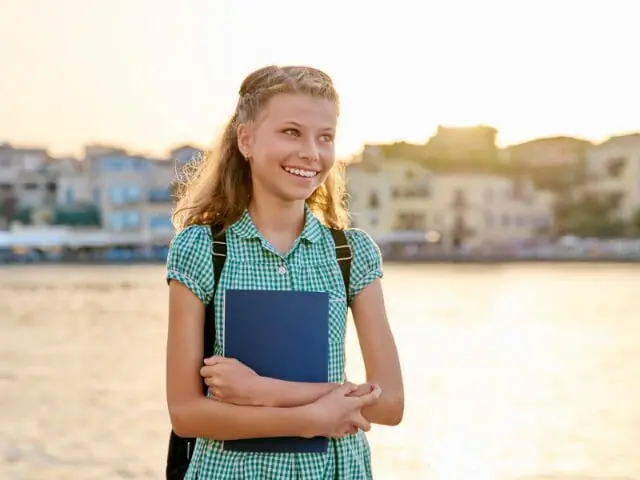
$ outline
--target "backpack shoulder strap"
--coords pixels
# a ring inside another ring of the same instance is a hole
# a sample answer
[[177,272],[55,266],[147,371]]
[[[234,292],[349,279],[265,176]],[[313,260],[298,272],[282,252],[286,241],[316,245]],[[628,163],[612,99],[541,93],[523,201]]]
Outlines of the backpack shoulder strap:
[[[214,299],[226,258],[227,253],[226,232],[222,229],[215,225],[211,225],[212,243],[212,253],[214,276],[214,287],[211,299],[205,310],[203,341],[203,349],[204,359],[212,356],[214,352],[215,332],[215,318]],[[205,395],[208,387],[203,383]]]
[[345,288],[345,294],[349,300],[350,273],[352,256],[352,250],[345,233],[344,230],[334,229],[330,229],[332,235],[334,240],[335,246],[336,259],[339,265],[342,275]]
[[217,288],[221,274],[226,258],[227,252],[226,231],[212,224],[211,229],[213,246],[212,250],[213,254],[214,280],[214,295]]

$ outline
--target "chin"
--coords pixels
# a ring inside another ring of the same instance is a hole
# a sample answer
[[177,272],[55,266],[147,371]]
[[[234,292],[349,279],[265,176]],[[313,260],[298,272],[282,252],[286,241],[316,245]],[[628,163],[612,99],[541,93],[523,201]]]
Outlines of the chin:
[[297,201],[304,201],[308,200],[315,191],[317,187],[312,188],[305,188],[303,189],[299,188],[297,189],[293,188],[284,190],[280,192],[279,196],[286,201],[294,202]]

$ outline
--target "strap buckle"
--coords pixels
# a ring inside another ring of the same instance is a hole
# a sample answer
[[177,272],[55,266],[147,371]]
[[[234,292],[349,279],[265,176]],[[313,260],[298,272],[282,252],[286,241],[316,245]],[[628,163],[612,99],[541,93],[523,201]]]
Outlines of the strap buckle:
[[339,249],[348,249],[348,256],[343,257],[338,254],[337,255],[337,260],[338,262],[342,261],[351,260],[352,258],[352,251],[350,245],[337,245],[335,249],[336,249],[337,252]]
[[[214,246],[213,253],[214,256],[225,257],[226,257],[226,241],[214,240],[213,241]],[[222,254],[219,250],[215,248],[215,244],[222,245],[224,246],[221,250],[225,251]]]

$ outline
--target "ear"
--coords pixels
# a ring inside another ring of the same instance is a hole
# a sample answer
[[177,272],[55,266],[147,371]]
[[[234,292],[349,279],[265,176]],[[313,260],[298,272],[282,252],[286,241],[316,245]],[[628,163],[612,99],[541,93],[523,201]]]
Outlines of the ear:
[[247,159],[252,157],[253,137],[253,131],[250,125],[244,123],[240,123],[237,128],[237,137],[238,147],[242,155]]

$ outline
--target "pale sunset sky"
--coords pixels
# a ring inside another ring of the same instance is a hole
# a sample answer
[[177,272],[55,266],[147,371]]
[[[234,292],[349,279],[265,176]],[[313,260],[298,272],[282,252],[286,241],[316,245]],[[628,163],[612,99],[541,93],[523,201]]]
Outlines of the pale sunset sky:
[[441,123],[448,126],[491,125],[498,129],[500,146],[547,135],[573,135],[599,142],[614,134],[640,131],[640,64],[637,1],[525,0],[358,1],[349,0],[0,0],[0,139],[21,146],[44,146],[57,155],[80,154],[84,144],[92,142],[115,143],[140,153],[163,155],[173,146],[187,141],[207,147],[235,106],[239,84],[248,72],[266,64],[306,64],[322,68],[333,77],[341,95],[342,111],[337,147],[338,153],[345,156],[358,151],[363,144],[401,140],[424,142]]

